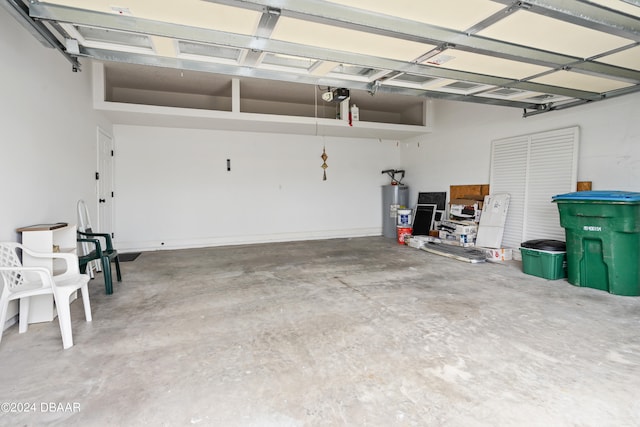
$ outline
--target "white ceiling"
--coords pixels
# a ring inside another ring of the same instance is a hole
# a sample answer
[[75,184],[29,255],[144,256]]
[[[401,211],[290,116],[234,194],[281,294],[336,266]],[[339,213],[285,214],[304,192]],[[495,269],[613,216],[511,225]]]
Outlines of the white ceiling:
[[[400,96],[429,97],[497,104],[543,112],[631,93],[640,90],[640,2],[633,0],[518,1],[506,0],[342,0],[338,1],[286,0],[192,0],[170,1],[144,0],[53,0],[49,2],[6,0],[9,5],[49,32],[60,50],[73,62],[76,57],[89,57],[107,62],[135,64],[135,67],[111,67],[121,71],[121,85],[142,87],[161,80],[166,87],[185,85],[184,71],[193,76],[192,87],[197,89],[204,73],[336,87]],[[180,69],[183,75],[153,70]]]

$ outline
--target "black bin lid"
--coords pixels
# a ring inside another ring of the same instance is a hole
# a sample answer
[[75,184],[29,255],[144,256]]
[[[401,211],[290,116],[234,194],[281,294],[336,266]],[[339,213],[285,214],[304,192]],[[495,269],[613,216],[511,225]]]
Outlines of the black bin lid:
[[545,239],[538,239],[536,240],[530,240],[522,243],[521,247],[532,249],[542,250],[547,251],[566,251],[566,243],[562,241]]

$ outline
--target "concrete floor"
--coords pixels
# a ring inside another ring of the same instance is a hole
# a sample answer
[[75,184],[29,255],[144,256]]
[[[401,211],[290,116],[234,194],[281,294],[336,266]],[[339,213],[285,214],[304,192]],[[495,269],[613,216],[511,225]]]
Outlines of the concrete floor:
[[63,351],[57,322],[33,324],[26,334],[17,334],[17,325],[5,331],[1,346],[0,402],[27,403],[31,412],[0,413],[0,425],[314,426],[640,426],[640,298],[622,297],[591,289],[575,287],[563,280],[551,281],[523,274],[517,261],[505,264],[469,264],[398,245],[391,239],[372,237],[143,253],[135,262],[122,263],[124,279],[111,296],[105,296],[101,275],[90,283],[94,322],[84,322],[81,301],[72,303],[74,347]]

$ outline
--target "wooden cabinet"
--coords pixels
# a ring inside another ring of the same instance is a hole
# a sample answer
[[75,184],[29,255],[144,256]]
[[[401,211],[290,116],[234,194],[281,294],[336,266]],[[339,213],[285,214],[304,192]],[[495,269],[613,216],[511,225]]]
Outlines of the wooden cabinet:
[[[45,224],[20,228],[17,231],[22,233],[22,244],[33,251],[46,253],[57,252],[76,253],[76,249],[77,245],[76,240],[76,225],[58,224]],[[55,308],[54,300],[52,295],[39,295],[31,298],[28,323],[33,323],[51,321],[55,318],[57,314]],[[55,275],[61,273],[65,268],[64,261],[47,259],[35,258],[25,254],[22,261],[24,266],[32,266],[45,267]]]

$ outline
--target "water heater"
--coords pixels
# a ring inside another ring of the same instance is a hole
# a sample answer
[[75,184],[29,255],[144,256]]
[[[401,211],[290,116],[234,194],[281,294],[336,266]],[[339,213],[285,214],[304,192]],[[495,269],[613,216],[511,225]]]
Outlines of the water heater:
[[401,184],[396,185],[386,185],[382,186],[382,228],[384,236],[390,238],[396,238],[397,230],[397,212],[399,208],[408,208],[409,192],[409,187]]

